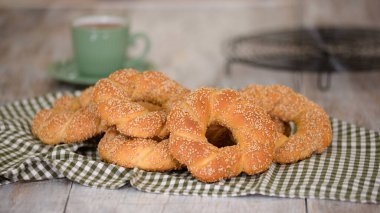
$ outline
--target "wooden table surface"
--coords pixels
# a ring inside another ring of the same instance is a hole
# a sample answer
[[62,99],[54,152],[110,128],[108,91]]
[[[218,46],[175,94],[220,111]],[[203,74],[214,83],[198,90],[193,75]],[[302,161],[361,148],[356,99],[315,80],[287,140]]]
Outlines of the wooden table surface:
[[[129,16],[132,20],[131,31],[145,31],[150,37],[154,45],[148,59],[155,63],[156,67],[189,88],[195,88],[201,86],[226,86],[236,88],[252,83],[270,84],[279,83],[287,85],[323,106],[330,115],[375,130],[380,130],[380,72],[357,73],[351,72],[344,72],[333,74],[331,88],[325,92],[318,90],[316,82],[317,75],[306,72],[294,73],[276,71],[239,65],[234,66],[232,76],[227,78],[223,71],[225,61],[222,50],[224,42],[233,36],[256,31],[260,31],[282,27],[291,27],[300,25],[298,14],[299,9],[293,1],[285,1],[279,5],[263,4],[244,4],[231,7],[214,7],[209,5],[205,7],[182,5],[153,7],[148,4],[136,5],[115,8],[91,7],[87,8],[57,7],[48,8],[38,7],[0,7],[0,105],[16,100],[59,90],[71,90],[84,88],[55,81],[47,74],[47,68],[51,62],[68,58],[72,55],[69,25],[71,19],[84,14],[103,13]],[[260,196],[217,198],[190,196],[174,196],[141,192],[127,186],[117,190],[108,190],[86,187],[64,179],[43,181],[11,184],[0,187],[0,212],[285,212],[380,212],[380,205],[354,203],[312,199],[290,199]]]

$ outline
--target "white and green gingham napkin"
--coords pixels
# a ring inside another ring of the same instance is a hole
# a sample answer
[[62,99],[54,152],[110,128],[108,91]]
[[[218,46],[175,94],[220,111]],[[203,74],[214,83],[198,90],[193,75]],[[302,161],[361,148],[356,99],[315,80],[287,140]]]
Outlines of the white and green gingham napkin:
[[287,165],[273,164],[268,171],[262,174],[253,176],[243,175],[230,179],[211,184],[202,183],[193,178],[186,170],[162,173],[154,172],[147,172],[137,169],[127,169],[100,161],[96,152],[97,140],[93,139],[84,143],[52,146],[43,144],[32,136],[30,128],[31,121],[36,112],[44,108],[50,107],[52,102],[64,93],[57,93],[15,102],[0,107],[0,185],[21,181],[39,180],[65,177],[75,182],[88,186],[115,189],[128,184],[140,190],[149,192],[171,194],[211,196],[237,196],[257,194],[282,197],[315,198],[368,203],[380,203],[380,137],[379,132],[369,130],[332,118],[333,140],[331,145],[322,155],[315,155],[308,159],[295,164]]

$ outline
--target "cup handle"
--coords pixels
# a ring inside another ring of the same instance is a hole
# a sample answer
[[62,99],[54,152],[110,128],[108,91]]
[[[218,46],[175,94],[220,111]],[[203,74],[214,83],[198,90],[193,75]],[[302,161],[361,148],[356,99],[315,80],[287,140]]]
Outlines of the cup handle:
[[144,46],[143,50],[139,56],[134,58],[130,58],[133,60],[137,60],[136,61],[144,59],[149,51],[150,51],[151,45],[151,43],[148,37],[145,33],[139,32],[138,33],[134,33],[130,35],[129,34],[129,39],[128,43],[132,45],[139,39],[142,39],[144,42]]

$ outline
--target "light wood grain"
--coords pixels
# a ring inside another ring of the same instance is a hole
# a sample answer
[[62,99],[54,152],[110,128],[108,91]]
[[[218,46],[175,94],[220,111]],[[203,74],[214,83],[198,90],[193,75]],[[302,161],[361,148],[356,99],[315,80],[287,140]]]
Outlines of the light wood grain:
[[230,197],[228,198],[203,197],[195,196],[177,196],[160,194],[146,193],[139,192],[135,189],[126,187],[119,190],[115,190],[95,189],[74,184],[72,189],[67,207],[67,212],[77,212],[79,208],[83,213],[90,212],[94,213],[99,212],[196,212],[203,213],[216,212],[220,213],[237,212],[279,212],[284,209],[290,212],[305,212],[305,204],[304,199],[289,199],[271,198],[260,196]]
[[72,183],[65,179],[57,179],[53,180],[35,182],[23,183],[12,184],[1,186],[0,191],[0,212],[5,213],[18,213],[18,212],[22,213],[26,212],[35,213],[63,212],[69,195]]
[[333,201],[320,200],[312,199],[308,199],[307,204],[308,213],[335,213],[339,212],[350,213],[379,213],[380,209],[379,205],[373,204],[361,204],[345,202]]

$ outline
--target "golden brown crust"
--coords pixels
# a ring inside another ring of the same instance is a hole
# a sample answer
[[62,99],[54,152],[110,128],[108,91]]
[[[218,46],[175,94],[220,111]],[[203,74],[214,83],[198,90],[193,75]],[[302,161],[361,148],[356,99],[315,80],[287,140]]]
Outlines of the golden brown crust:
[[[169,149],[172,155],[181,163],[187,166],[191,173],[199,180],[206,182],[214,182],[224,178],[228,178],[236,176],[242,172],[252,175],[262,172],[268,169],[272,162],[274,151],[274,142],[277,138],[274,129],[274,125],[269,116],[264,110],[251,104],[237,92],[229,89],[220,90],[209,88],[201,88],[189,94],[183,102],[179,103],[173,108],[168,117],[168,126],[171,133],[169,140]],[[231,131],[237,145],[218,148],[209,143],[205,135],[208,126],[217,124],[226,127]]]
[[[174,101],[178,99],[189,91],[170,79],[160,72],[152,71],[139,72],[132,69],[125,69],[114,72],[108,78],[100,80],[96,85],[94,92],[94,102],[96,103],[100,117],[110,125],[115,125],[118,131],[128,136],[146,138],[151,138],[157,136],[163,138],[169,134],[165,126],[166,122],[167,113]],[[160,106],[161,111],[154,107],[152,105]]]
[[311,156],[314,152],[321,153],[328,147],[331,142],[332,132],[330,122],[327,114],[321,107],[301,95],[296,93],[291,89],[285,86],[280,85],[262,86],[252,84],[242,90],[242,94],[243,94],[252,101],[251,102],[263,108],[272,116],[277,117],[286,122],[294,122],[298,131],[295,134],[288,137],[283,134],[280,136],[280,140],[276,142],[275,161],[279,163],[293,163]]
[[79,97],[64,96],[56,100],[52,109],[46,109],[42,110],[36,114],[32,122],[32,133],[45,144],[52,144],[82,142],[100,133],[105,129],[96,111],[96,107],[91,103],[90,99],[93,89],[88,87]]
[[119,133],[111,127],[106,133],[99,143],[98,150],[99,155],[102,160],[127,168],[137,168],[149,171],[158,171],[162,172],[177,169],[181,167],[178,161],[177,161],[169,154],[168,147],[168,140],[166,139],[160,142],[151,139],[135,138],[129,138]]

